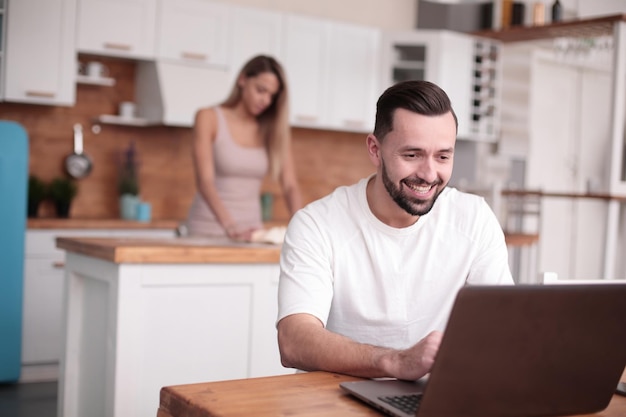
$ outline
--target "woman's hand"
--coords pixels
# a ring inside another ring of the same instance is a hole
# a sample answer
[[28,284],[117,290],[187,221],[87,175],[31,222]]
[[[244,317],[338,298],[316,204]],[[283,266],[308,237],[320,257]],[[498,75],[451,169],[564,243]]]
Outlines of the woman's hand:
[[231,240],[249,242],[252,240],[252,234],[257,229],[251,228],[241,228],[234,224],[225,227],[226,234]]

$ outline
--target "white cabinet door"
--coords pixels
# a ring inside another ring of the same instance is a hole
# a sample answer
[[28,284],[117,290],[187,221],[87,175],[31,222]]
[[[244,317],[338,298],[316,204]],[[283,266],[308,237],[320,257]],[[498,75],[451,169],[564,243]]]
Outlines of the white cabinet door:
[[289,84],[290,94],[290,120],[293,125],[301,127],[319,127],[323,122],[323,116],[327,102],[326,98],[328,49],[329,37],[328,22],[324,20],[288,14],[285,18],[283,44],[282,60]]
[[282,25],[281,14],[253,8],[233,7],[231,17],[231,25],[232,31],[230,35],[230,45],[229,50],[231,55],[229,60],[230,64],[231,79],[234,80],[244,64],[251,58],[260,54],[273,56],[274,58],[279,59],[281,47]]
[[380,88],[378,83],[380,74],[379,63],[380,33],[377,29],[347,24],[333,23],[330,27],[330,39],[327,108],[328,112],[327,119],[330,125],[341,130],[370,132],[373,128],[375,115],[375,105]]
[[27,365],[49,364],[58,362],[61,356],[62,333],[63,291],[64,271],[63,267],[62,256],[28,256],[24,268],[24,281],[22,347],[22,364]]
[[380,33],[378,29],[288,14],[285,19],[283,58],[290,83],[291,121],[294,126],[342,130],[360,132],[370,132],[373,126],[375,114],[375,105],[380,88],[379,73]]
[[156,20],[157,0],[78,0],[77,42],[78,52],[142,59],[153,59],[155,55]]
[[6,70],[4,82],[4,100],[10,101],[52,105],[73,105],[75,101],[75,80],[76,66],[74,29],[76,0],[12,0],[10,4],[7,17]]
[[226,4],[202,0],[162,0],[160,11],[160,26],[157,30],[158,34],[158,57],[182,62],[214,65],[226,67],[228,63],[228,37],[230,8]]

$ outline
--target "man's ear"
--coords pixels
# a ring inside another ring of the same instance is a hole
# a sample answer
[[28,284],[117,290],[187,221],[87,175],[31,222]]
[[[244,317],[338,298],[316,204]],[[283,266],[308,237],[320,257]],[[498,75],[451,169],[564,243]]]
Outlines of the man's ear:
[[377,138],[373,134],[369,134],[366,139],[366,144],[369,158],[376,167],[380,166],[381,156],[381,145]]

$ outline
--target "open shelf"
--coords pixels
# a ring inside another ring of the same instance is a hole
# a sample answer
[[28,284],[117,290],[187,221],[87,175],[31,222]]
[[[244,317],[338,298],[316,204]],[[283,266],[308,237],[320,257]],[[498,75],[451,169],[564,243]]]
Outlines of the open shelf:
[[134,118],[124,117],[116,115],[99,115],[95,120],[99,122],[105,124],[119,125],[132,126],[142,127],[149,126],[154,124],[145,119],[141,118]]
[[600,36],[613,35],[613,27],[615,23],[623,21],[626,22],[626,14],[620,14],[596,18],[572,20],[542,25],[532,26],[515,26],[507,29],[497,30],[486,30],[473,32],[472,34],[478,36],[495,39],[505,43],[527,41],[551,39],[561,37],[595,37]]
[[83,75],[77,75],[76,79],[77,83],[84,84],[94,85],[107,86],[111,86],[115,85],[115,79],[108,77],[95,77]]

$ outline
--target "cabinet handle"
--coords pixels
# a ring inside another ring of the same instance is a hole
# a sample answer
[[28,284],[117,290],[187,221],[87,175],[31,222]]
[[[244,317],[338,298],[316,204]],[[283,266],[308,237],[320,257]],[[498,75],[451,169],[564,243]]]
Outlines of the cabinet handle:
[[207,55],[205,54],[200,53],[188,52],[183,51],[180,56],[184,59],[189,59],[203,61],[207,60]]
[[353,120],[347,119],[345,120],[344,121],[344,126],[354,128],[360,128],[364,126],[364,122],[360,120]]
[[126,44],[122,44],[116,43],[105,42],[103,46],[107,49],[111,49],[127,51],[131,50],[131,46]]
[[296,115],[295,117],[297,121],[301,122],[310,123],[317,122],[317,120],[318,120],[316,116],[302,115]]
[[65,267],[65,263],[62,261],[57,261],[52,263],[53,268],[61,269]]
[[26,96],[32,97],[49,98],[54,98],[56,94],[52,92],[40,91],[35,91],[31,90],[25,92]]

